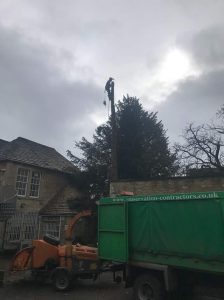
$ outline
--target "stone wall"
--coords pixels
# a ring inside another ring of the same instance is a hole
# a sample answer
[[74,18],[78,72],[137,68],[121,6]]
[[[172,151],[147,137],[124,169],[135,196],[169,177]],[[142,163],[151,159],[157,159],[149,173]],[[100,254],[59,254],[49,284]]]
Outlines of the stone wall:
[[48,170],[42,170],[41,182],[40,191],[40,199],[39,199],[41,207],[45,205],[48,201],[62,189],[69,184],[66,176],[66,174],[55,172]]
[[4,184],[5,184],[5,177],[6,167],[6,163],[4,162],[0,162],[0,186]]
[[166,179],[157,180],[139,181],[126,181],[112,182],[110,186],[110,195],[113,196],[119,194],[123,191],[128,191],[132,192],[136,195],[158,194],[181,193],[195,192],[212,191],[224,191],[224,177],[217,176],[219,177],[212,177],[190,178],[182,177]]
[[47,204],[50,199],[51,199],[61,190],[68,184],[68,180],[66,174],[41,168],[31,166],[12,162],[7,162],[6,164],[0,163],[0,169],[4,169],[4,177],[2,174],[1,180],[2,184],[6,184],[15,187],[16,183],[17,171],[19,167],[29,169],[29,175],[33,171],[37,171],[41,172],[40,187],[39,193],[39,197],[35,198],[36,197],[29,197],[29,190],[30,184],[28,184],[27,192],[27,196],[17,196],[17,210],[28,211],[39,211],[43,206]]

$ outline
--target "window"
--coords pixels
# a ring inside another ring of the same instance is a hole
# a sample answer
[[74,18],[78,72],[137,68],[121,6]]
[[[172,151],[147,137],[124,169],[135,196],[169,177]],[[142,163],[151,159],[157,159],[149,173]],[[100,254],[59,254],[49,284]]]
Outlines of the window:
[[60,216],[56,216],[54,217],[43,217],[42,222],[42,228],[43,236],[47,234],[50,235],[51,235],[57,238],[60,238],[61,222],[61,218]]
[[[31,197],[37,198],[39,197],[40,181],[41,174],[37,171],[31,171],[28,169],[22,168],[18,168],[17,175],[16,183],[16,187],[17,195],[20,196],[26,196],[27,194]],[[29,188],[28,188],[28,184],[29,184]],[[27,193],[27,188],[28,190],[28,192]]]
[[28,181],[29,171],[28,169],[20,168],[18,168],[16,183],[16,187],[17,195],[20,196],[25,196],[26,194]]
[[40,172],[34,171],[32,173],[30,188],[30,197],[39,197],[39,193],[40,181]]

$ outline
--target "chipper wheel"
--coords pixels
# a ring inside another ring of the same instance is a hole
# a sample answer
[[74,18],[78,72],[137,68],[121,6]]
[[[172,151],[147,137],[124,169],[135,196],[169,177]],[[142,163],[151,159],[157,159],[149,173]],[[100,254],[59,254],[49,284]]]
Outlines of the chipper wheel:
[[162,286],[159,280],[153,276],[152,276],[149,274],[145,274],[140,276],[136,279],[134,286],[134,299],[137,300],[162,300],[164,295]]
[[53,278],[53,284],[54,286],[57,291],[64,291],[68,290],[71,286],[71,277],[69,273],[66,269],[57,269],[54,271]]

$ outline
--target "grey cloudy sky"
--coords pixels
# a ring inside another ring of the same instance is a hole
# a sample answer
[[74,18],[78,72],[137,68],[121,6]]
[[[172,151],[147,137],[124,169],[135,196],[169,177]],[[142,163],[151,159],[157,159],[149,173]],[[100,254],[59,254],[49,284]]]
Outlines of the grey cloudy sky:
[[20,136],[54,147],[64,155],[67,149],[72,149],[75,141],[84,136],[90,139],[97,125],[107,120],[108,111],[102,105],[105,96],[104,87],[109,75],[116,79],[116,100],[127,94],[140,98],[145,109],[158,111],[159,117],[163,122],[172,142],[178,139],[187,123],[193,122],[200,123],[208,121],[223,103],[224,85],[224,21],[223,16],[224,0],[115,0],[111,1],[101,0],[35,0],[0,0],[0,7],[0,138],[10,140]]

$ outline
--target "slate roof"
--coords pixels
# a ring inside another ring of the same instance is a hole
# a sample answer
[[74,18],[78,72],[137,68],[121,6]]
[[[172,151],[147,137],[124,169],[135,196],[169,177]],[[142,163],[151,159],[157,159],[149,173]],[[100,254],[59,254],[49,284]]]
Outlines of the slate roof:
[[62,188],[59,192],[50,199],[47,204],[40,209],[39,214],[42,215],[74,215],[74,213],[77,213],[77,210],[70,207],[68,201],[69,198],[68,197],[66,191],[68,192],[68,189],[74,189],[74,187],[67,186],[67,187]]
[[0,139],[0,150],[1,152],[1,148],[7,145],[9,142],[4,140]]
[[0,139],[0,161],[12,161],[26,164],[30,165],[62,172],[65,173],[74,173],[76,170],[75,166],[53,148],[43,145],[21,137],[11,141],[12,142],[5,141]]

